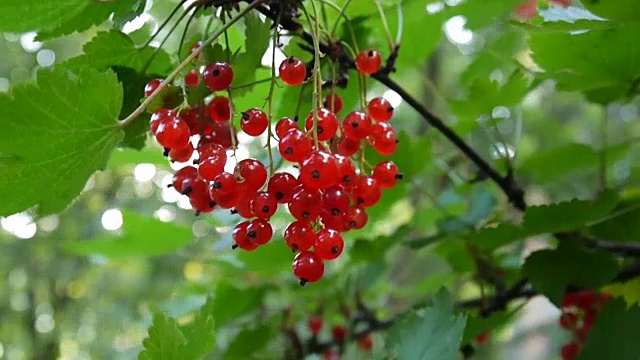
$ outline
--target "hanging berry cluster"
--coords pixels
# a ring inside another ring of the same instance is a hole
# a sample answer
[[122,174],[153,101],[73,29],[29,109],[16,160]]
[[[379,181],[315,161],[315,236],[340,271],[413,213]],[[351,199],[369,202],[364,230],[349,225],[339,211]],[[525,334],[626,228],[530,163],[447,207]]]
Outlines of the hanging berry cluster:
[[560,327],[572,333],[573,337],[570,341],[563,345],[560,351],[561,356],[563,360],[573,360],[577,358],[586,339],[595,321],[605,302],[612,299],[611,295],[598,293],[588,290],[566,294],[563,299],[562,306],[562,314],[559,319],[559,323]]
[[[272,240],[273,232],[270,220],[279,206],[285,207],[294,218],[283,233],[286,245],[297,254],[293,262],[293,272],[302,285],[320,280],[324,273],[324,262],[338,258],[345,248],[342,233],[364,227],[368,220],[366,209],[379,202],[383,190],[393,187],[402,176],[393,161],[383,161],[371,167],[364,159],[365,146],[372,146],[380,155],[392,155],[397,149],[396,133],[389,123],[395,109],[386,99],[379,97],[371,99],[363,110],[349,112],[340,123],[337,115],[342,109],[342,98],[333,92],[299,124],[291,118],[282,118],[275,123],[275,136],[271,132],[272,119],[260,108],[251,108],[241,112],[240,129],[249,136],[256,137],[267,133],[277,139],[280,156],[300,170],[298,175],[283,171],[273,172],[273,163],[266,165],[254,158],[238,161],[232,173],[224,170],[233,156],[237,133],[232,117],[233,104],[225,94],[233,82],[234,73],[231,65],[225,62],[215,62],[189,72],[184,76],[185,92],[200,85],[201,78],[211,94],[207,102],[195,107],[183,106],[181,110],[162,108],[153,113],[150,124],[152,134],[173,162],[188,162],[197,152],[197,160],[175,172],[171,186],[180,193],[188,197],[193,208],[199,213],[209,213],[217,209],[229,209],[244,219],[233,228],[234,248],[252,251]],[[309,78],[306,65],[297,58],[289,57],[279,65],[280,80],[290,86],[299,86]],[[372,74],[380,68],[381,57],[375,50],[365,50],[355,59],[360,74]],[[152,94],[163,81],[159,79],[150,82],[145,89],[145,96]],[[197,43],[191,51],[199,49]]]

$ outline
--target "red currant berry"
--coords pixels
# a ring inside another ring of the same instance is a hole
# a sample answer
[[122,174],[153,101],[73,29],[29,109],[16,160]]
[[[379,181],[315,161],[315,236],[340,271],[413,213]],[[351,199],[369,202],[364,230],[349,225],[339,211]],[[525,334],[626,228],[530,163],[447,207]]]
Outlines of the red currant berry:
[[305,251],[297,254],[293,261],[292,268],[295,276],[300,280],[300,284],[303,285],[310,282],[311,283],[319,281],[322,277],[324,273],[324,263],[318,255],[310,251]]
[[284,231],[284,240],[288,247],[294,252],[303,252],[308,250],[315,244],[316,236],[311,225],[307,222],[298,220],[291,223]]
[[266,220],[262,219],[256,219],[251,221],[247,228],[248,235],[250,240],[254,243],[259,245],[263,245],[267,243],[271,240],[273,233],[272,227],[270,223]]
[[574,330],[578,322],[578,318],[576,314],[574,313],[564,313],[560,316],[559,321],[559,323],[560,327],[566,330]]
[[312,334],[317,335],[319,334],[323,326],[323,319],[319,317],[315,316],[309,319],[307,323],[310,330]]
[[225,159],[219,156],[211,156],[211,157],[200,159],[198,170],[198,173],[201,178],[208,181],[212,181],[220,174],[224,171],[225,163]]
[[326,260],[333,260],[339,257],[343,250],[344,246],[344,241],[342,237],[338,231],[331,229],[323,229],[318,232],[316,236],[316,240],[314,246],[314,251],[321,259]]
[[186,162],[190,160],[194,152],[194,147],[189,141],[188,145],[182,148],[174,148],[170,150],[169,155],[169,156],[173,161],[178,162]]
[[[372,134],[369,138],[370,143],[378,153],[385,156],[389,156],[394,154],[397,149],[397,145],[398,141],[395,134],[394,129],[390,129],[382,133],[378,132],[374,134],[372,129]],[[384,123],[378,123],[372,128],[374,128],[381,124],[386,124]]]
[[190,70],[185,76],[184,81],[186,86],[189,87],[196,87],[199,85],[200,77],[199,72],[196,70]]
[[328,109],[334,113],[335,114],[339,113],[342,109],[343,107],[343,103],[342,99],[339,95],[335,94],[328,94],[325,98],[323,102],[323,107]]
[[295,190],[289,203],[288,204],[288,208],[293,217],[294,217],[298,220],[311,222],[315,220],[319,215],[322,208],[322,197],[320,191],[305,188],[300,185]]
[[267,191],[274,195],[276,199],[279,203],[287,203],[290,201],[292,193],[294,189],[300,182],[291,174],[286,172],[280,172],[272,175],[268,182]]
[[305,64],[300,60],[294,57],[290,57],[284,60],[283,60],[279,67],[279,73],[280,77],[285,84],[292,86],[296,86],[302,84],[306,78],[307,73]]
[[373,342],[371,334],[365,334],[358,339],[358,345],[362,351],[368,352],[372,350],[373,346]]
[[185,187],[189,185],[193,179],[198,178],[197,168],[191,166],[187,166],[178,170],[174,173],[172,182],[171,186],[178,192],[182,194],[185,190]]
[[158,127],[161,122],[165,120],[175,118],[178,114],[173,110],[165,108],[161,108],[152,114],[150,121],[150,128],[153,135],[155,135]]
[[163,83],[163,79],[154,79],[147,83],[144,89],[144,97],[148,97]]
[[563,360],[576,360],[580,351],[580,346],[577,342],[573,341],[562,346],[560,352],[561,356]]
[[364,208],[357,206],[349,208],[346,214],[348,226],[351,229],[357,229],[355,230],[361,229],[365,226],[368,221],[368,215]]
[[335,230],[341,232],[345,232],[349,230],[344,213],[335,214],[325,209],[323,209],[320,214],[320,219],[325,229],[330,229]]
[[209,139],[202,137],[197,147],[199,158],[202,159],[210,157],[214,157],[214,156],[223,158],[226,162],[227,158],[226,151],[222,146],[216,143],[207,141]]
[[216,62],[206,66],[203,72],[203,78],[206,85],[210,90],[215,92],[218,91],[227,90],[231,84],[233,80],[234,74],[231,66],[224,62]]
[[252,108],[243,113],[241,119],[241,129],[246,133],[251,136],[258,136],[262,134],[267,128],[269,124],[268,118],[264,111],[256,108]]
[[339,353],[335,351],[329,350],[326,351],[322,353],[322,360],[341,360],[341,357]]
[[[320,108],[317,112],[317,127],[318,141],[326,141],[332,138],[336,134],[338,127],[338,121],[334,113],[325,108]],[[314,120],[313,110],[307,117],[305,123],[305,127],[307,131],[313,130]]]
[[210,186],[210,194],[213,198],[215,193],[226,194],[232,194],[237,192],[239,188],[239,185],[234,175],[230,173],[226,172],[222,172],[214,178]]
[[[198,41],[191,46],[190,50],[190,54],[192,54],[198,51],[200,48],[202,44],[202,42],[200,41]],[[200,53],[193,59],[198,60],[199,60],[201,55],[201,53]]]
[[345,190],[341,185],[334,185],[324,190],[322,195],[323,201],[323,208],[334,215],[339,215],[345,212],[349,209],[350,203],[350,199],[348,194]]
[[342,136],[338,142],[338,154],[348,157],[352,156],[358,152],[360,148],[360,142],[345,136]]
[[310,139],[299,129],[291,129],[279,140],[278,148],[281,155],[285,160],[292,162],[302,162],[312,150],[312,144]]
[[483,332],[475,337],[475,340],[476,344],[481,345],[485,343],[489,340],[490,336],[491,335],[487,332]]
[[335,157],[338,171],[337,176],[339,184],[343,186],[348,192],[356,179],[357,175],[356,170],[353,164],[348,157],[338,154],[333,156]]
[[358,141],[363,139],[369,135],[370,130],[372,126],[372,121],[370,116],[362,112],[358,111],[353,111],[346,116],[343,122],[342,127],[343,132],[345,136],[354,140]]
[[209,114],[212,120],[215,122],[225,123],[229,121],[231,116],[230,103],[228,98],[223,96],[217,96],[211,100],[208,106]]
[[337,342],[339,342],[339,343],[344,341],[346,337],[346,328],[343,326],[334,326],[331,331],[333,339]]
[[380,122],[387,122],[392,118],[394,109],[389,101],[382,97],[377,97],[368,102],[368,110],[369,114],[375,121]]
[[313,151],[305,158],[300,167],[300,174],[299,176],[300,182],[310,189],[325,189],[337,183],[337,175],[338,171],[336,158],[324,151]]
[[201,213],[208,213],[213,211],[216,205],[209,195],[208,186],[204,179],[199,178],[195,178],[190,184],[191,191],[188,194],[190,201],[192,207],[196,210],[196,214]]
[[251,203],[256,192],[254,191],[250,191],[244,192],[246,187],[244,185],[240,185],[239,193],[241,194],[238,199],[235,207],[235,211],[242,217],[247,219],[255,217],[251,209]]
[[359,72],[366,75],[370,75],[376,72],[380,69],[382,61],[379,53],[375,50],[371,49],[367,49],[360,52],[357,56],[355,60],[356,67]]
[[189,143],[190,133],[188,125],[181,119],[177,117],[173,117],[160,122],[158,126],[155,134],[157,142],[162,146],[169,149],[186,147]]
[[352,191],[352,196],[354,201],[357,205],[365,208],[370,207],[376,204],[380,199],[382,194],[380,187],[375,179],[367,176],[368,177],[360,177],[356,182],[354,187]]
[[281,119],[276,123],[275,131],[278,138],[280,139],[285,136],[286,133],[291,129],[299,129],[299,127],[297,123],[292,119],[287,117],[285,117]]
[[255,194],[251,202],[251,209],[254,215],[259,218],[264,219],[268,219],[272,217],[276,212],[278,203],[275,196],[270,193],[261,191]]
[[244,221],[235,226],[234,231],[233,229],[232,237],[235,243],[234,247],[239,247],[244,250],[251,251],[255,250],[259,245],[253,242],[252,242],[248,234],[248,228],[251,222],[247,221]]
[[372,173],[372,177],[376,180],[382,189],[386,189],[394,187],[399,179],[402,179],[402,175],[393,161],[384,161],[377,164],[374,168]]
[[189,127],[191,135],[201,134],[202,128],[200,120],[199,109],[188,109],[180,113],[180,117],[186,122]]
[[239,162],[235,167],[234,172],[240,183],[243,183],[250,190],[256,191],[264,185],[267,179],[267,171],[264,165],[260,161],[253,159],[246,159]]
[[225,149],[230,149],[233,145],[232,135],[235,139],[236,145],[238,141],[236,130],[227,123],[212,123],[212,134],[211,141],[220,145]]

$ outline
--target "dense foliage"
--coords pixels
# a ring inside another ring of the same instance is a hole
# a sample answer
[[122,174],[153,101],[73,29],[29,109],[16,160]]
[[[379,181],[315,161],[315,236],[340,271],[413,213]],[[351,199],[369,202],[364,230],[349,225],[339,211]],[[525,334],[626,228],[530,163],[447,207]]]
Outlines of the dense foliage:
[[0,272],[0,358],[15,359],[390,359],[638,359],[640,335],[635,330],[640,318],[640,157],[639,140],[640,0],[466,0],[441,2],[428,0],[108,0],[0,1],[0,226]]

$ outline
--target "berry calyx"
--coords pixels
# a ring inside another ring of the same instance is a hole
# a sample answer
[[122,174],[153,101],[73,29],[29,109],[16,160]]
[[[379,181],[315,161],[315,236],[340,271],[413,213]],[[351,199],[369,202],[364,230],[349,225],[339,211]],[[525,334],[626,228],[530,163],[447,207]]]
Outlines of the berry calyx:
[[194,179],[198,177],[198,169],[192,166],[187,166],[180,169],[175,172],[173,177],[171,186],[179,193],[182,194],[186,191],[186,188],[190,186],[190,184]]
[[353,111],[346,116],[342,124],[342,129],[345,136],[354,140],[357,141],[361,140],[368,136],[372,125],[372,121],[370,116],[362,112],[358,111]]
[[300,183],[292,174],[285,172],[280,172],[272,175],[272,176],[269,180],[267,187],[267,191],[275,196],[278,203],[287,203],[291,200],[291,196],[295,187]]
[[355,60],[356,67],[359,72],[366,75],[370,75],[376,72],[380,69],[382,61],[379,53],[375,50],[371,49],[367,49],[360,52],[357,56]]
[[278,203],[275,196],[268,192],[261,191],[256,193],[251,201],[251,210],[255,216],[261,219],[268,219],[272,217],[276,212]]
[[241,129],[246,133],[251,136],[258,136],[262,134],[267,128],[269,124],[268,118],[265,112],[260,109],[256,108],[252,108],[243,113],[241,119]]
[[376,204],[380,199],[382,194],[381,189],[377,181],[373,178],[368,176],[366,177],[360,177],[357,181],[352,191],[352,197],[355,203],[363,208],[370,207]]
[[255,244],[259,245],[263,245],[269,242],[273,236],[273,232],[271,224],[267,220],[263,219],[256,219],[251,221],[247,227],[247,235],[250,240]]
[[368,110],[369,114],[375,121],[380,122],[386,122],[390,120],[393,116],[394,108],[389,101],[382,97],[377,97],[368,102]]
[[245,221],[236,225],[232,233],[232,237],[235,243],[234,247],[239,247],[244,250],[251,251],[255,250],[259,245],[253,242],[252,242],[248,234],[248,228],[251,222]]
[[296,86],[302,84],[306,78],[307,73],[305,64],[300,60],[294,57],[289,57],[281,62],[279,69],[279,73],[280,77],[285,84],[292,86]]
[[391,188],[395,186],[398,180],[403,178],[403,175],[399,171],[397,165],[391,161],[384,161],[377,164],[374,168],[372,173],[372,177],[377,181],[379,185],[382,189],[386,189]]
[[309,251],[305,251],[297,254],[293,261],[292,268],[294,275],[300,280],[300,284],[303,285],[310,283],[316,282],[321,279],[324,273],[324,263],[320,257],[316,253]]
[[203,77],[205,84],[210,90],[215,92],[218,91],[227,90],[231,84],[233,80],[234,75],[233,70],[231,66],[225,62],[216,62],[206,66],[203,72]]

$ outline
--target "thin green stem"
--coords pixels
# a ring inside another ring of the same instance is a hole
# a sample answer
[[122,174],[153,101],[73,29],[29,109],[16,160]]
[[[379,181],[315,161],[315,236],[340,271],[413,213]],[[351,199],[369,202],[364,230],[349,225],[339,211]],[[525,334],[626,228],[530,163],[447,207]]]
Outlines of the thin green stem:
[[[235,105],[233,101],[232,89],[228,87],[227,92],[229,101],[230,113],[230,123],[232,128],[235,129],[234,118],[236,111]],[[223,33],[225,42],[227,63],[231,63],[231,53],[230,46],[227,29],[225,29]],[[228,13],[224,11],[221,14],[221,19],[223,26],[227,23],[225,17]],[[232,144],[232,148],[235,149],[237,148],[236,137],[232,135],[231,138]]]
[[178,48],[178,57],[181,58],[181,55],[184,44],[188,31],[190,25],[194,18],[197,11],[197,8],[191,15],[188,19],[181,37]]
[[184,13],[180,15],[180,16],[176,22],[171,28],[168,33],[163,39],[152,55],[149,58],[145,64],[142,71],[144,73],[154,60],[159,53],[161,48],[162,48],[171,35],[176,29],[181,22],[189,13],[193,9],[194,5],[192,3],[185,11]]
[[316,0],[310,0],[316,21],[312,23],[311,17],[305,7],[303,5],[302,9],[310,25],[313,25],[313,29],[312,36],[314,48],[314,64],[312,72],[313,72],[313,97],[312,101],[313,107],[313,132],[314,142],[316,149],[319,149],[319,145],[317,128],[318,122],[318,113],[319,103],[318,98],[321,94],[320,89],[321,85],[319,85],[318,81],[320,77],[320,65],[319,32],[319,21],[317,21],[317,11]]
[[402,35],[403,31],[403,18],[404,20],[402,6],[402,1],[399,1],[397,5],[397,11],[398,25],[396,37],[396,44],[400,44],[401,42]]
[[270,76],[269,78],[265,78],[260,80],[258,80],[248,83],[231,87],[232,90],[235,90],[248,87],[254,86],[262,83],[269,82],[273,79]]
[[242,10],[226,24],[204,41],[202,45],[181,62],[166,78],[154,92],[137,108],[128,116],[124,119],[118,122],[117,127],[123,129],[132,124],[150,105],[159,95],[161,91],[169,85],[181,72],[187,66],[202,52],[204,48],[208,46],[220,36],[223,32],[242,18],[256,7],[264,2],[264,0],[257,0]]
[[379,0],[376,0],[375,3],[379,13],[383,27],[387,36],[388,40],[389,49],[392,54],[395,49],[395,46],[394,41],[391,34],[382,5],[381,5]]
[[277,45],[279,40],[278,37],[278,28],[280,20],[280,16],[279,15],[273,26],[271,61],[271,81],[268,96],[268,114],[269,124],[267,128],[267,148],[269,163],[270,175],[273,175],[274,171],[274,164],[272,151],[271,144],[271,139],[273,136],[273,134],[271,125],[273,120],[273,97],[276,84],[276,76],[275,71],[276,67],[275,58]]
[[150,45],[150,44],[168,24],[175,14],[179,11],[182,6],[186,1],[187,0],[181,0],[173,9],[169,15],[162,23],[158,28],[156,32],[140,47],[144,48]]
[[350,4],[352,0],[347,0],[344,5],[340,8],[340,11],[338,15],[338,19],[335,22],[331,30],[331,36],[333,37],[335,34],[341,17],[345,19],[345,20],[348,24],[348,26],[352,26],[351,25],[350,19],[346,16],[345,12],[347,8]]
[[600,123],[600,136],[601,144],[599,154],[600,159],[599,174],[599,180],[600,190],[603,191],[607,186],[607,164],[608,160],[607,156],[608,140],[608,107],[603,105],[603,114],[602,119]]

